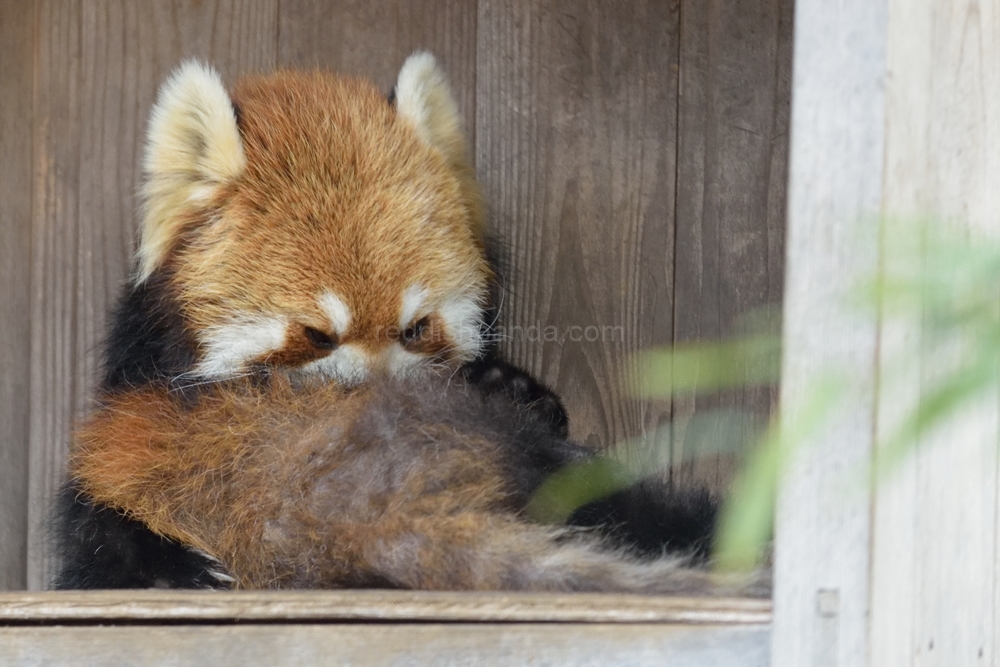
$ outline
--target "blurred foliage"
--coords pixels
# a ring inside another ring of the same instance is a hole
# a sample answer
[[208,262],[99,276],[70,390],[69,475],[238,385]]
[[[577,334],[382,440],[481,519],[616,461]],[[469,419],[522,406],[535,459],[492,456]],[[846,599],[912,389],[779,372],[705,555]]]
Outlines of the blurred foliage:
[[844,391],[843,384],[832,379],[818,383],[793,420],[780,421],[777,416],[773,417],[768,429],[756,444],[732,486],[723,506],[717,529],[713,561],[719,570],[751,570],[762,558],[772,537],[779,479],[794,455],[798,446],[808,440],[821,426]]
[[[772,534],[778,477],[794,448],[821,419],[834,398],[835,390],[824,385],[808,404],[794,429],[780,429],[776,418],[765,428],[733,428],[734,419],[729,425],[711,424],[720,418],[714,411],[696,415],[692,420],[700,419],[706,422],[701,428],[736,437],[722,448],[707,446],[703,443],[685,450],[696,452],[698,456],[708,456],[724,452],[745,453],[747,460],[725,500],[719,520],[713,561],[720,570],[750,569],[761,560]],[[640,354],[638,383],[642,397],[665,399],[696,393],[711,393],[750,386],[777,385],[780,379],[781,346],[779,334],[768,330],[776,318],[765,312],[752,313],[739,327],[747,332],[743,337],[721,342],[677,345],[670,349],[651,350]],[[743,422],[756,422],[755,415],[741,414]]]
[[566,466],[546,479],[530,500],[527,510],[529,516],[534,520],[546,523],[564,523],[577,508],[620,491],[646,477],[669,468],[672,463],[681,463],[703,456],[741,453],[745,446],[745,433],[759,431],[758,419],[741,411],[718,409],[695,414],[686,424],[685,441],[692,446],[684,449],[678,458],[670,460],[672,429],[663,429],[647,438],[627,441],[599,456]]
[[641,395],[651,398],[669,398],[680,393],[693,392],[711,392],[751,385],[776,384],[780,378],[780,340],[778,336],[764,334],[726,342],[679,345],[671,349],[658,349],[639,354],[639,364],[643,371],[638,380]]
[[915,358],[910,350],[882,361],[880,382],[887,387],[917,382],[916,405],[879,442],[873,476],[876,481],[893,470],[933,430],[941,428],[975,399],[996,388],[1000,377],[1000,245],[930,221],[886,220],[885,226],[894,241],[886,246],[882,274],[859,291],[859,304],[880,313],[883,324],[901,325],[917,337]]
[[[881,274],[860,285],[851,299],[860,316],[866,314],[884,327],[898,327],[912,337],[904,350],[882,350],[878,372],[882,390],[916,375],[918,386],[912,388],[914,406],[884,431],[873,467],[873,483],[892,471],[933,429],[940,428],[985,391],[997,389],[1000,376],[1000,246],[958,235],[941,225],[911,220],[885,220],[883,230],[892,240],[882,255]],[[778,481],[799,448],[813,439],[840,400],[852,389],[848,378],[839,378],[837,369],[829,369],[799,401],[795,416],[773,416],[767,429],[753,427],[754,416],[725,410],[697,413],[685,428],[685,437],[712,438],[684,451],[702,456],[735,452],[748,453],[723,507],[717,535],[714,561],[720,569],[747,569],[759,562],[772,537]],[[711,393],[753,385],[776,385],[780,377],[780,336],[761,324],[778,320],[771,313],[751,315],[742,337],[717,343],[702,342],[646,351],[636,357],[637,377],[633,380],[640,396],[661,400],[697,393]],[[577,507],[617,491],[678,461],[671,461],[670,427],[661,435],[622,444],[608,455],[562,470],[542,485],[532,502],[531,515],[543,521],[564,522]],[[746,433],[760,433],[750,447]],[[641,456],[625,456],[625,452],[640,452]]]

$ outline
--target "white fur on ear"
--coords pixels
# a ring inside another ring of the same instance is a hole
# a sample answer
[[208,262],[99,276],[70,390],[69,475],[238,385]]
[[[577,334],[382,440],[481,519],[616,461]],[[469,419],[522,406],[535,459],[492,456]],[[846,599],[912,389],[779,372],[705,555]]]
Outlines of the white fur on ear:
[[144,160],[145,177],[142,189],[144,204],[136,283],[141,283],[162,263],[184,224],[184,214],[210,198],[218,186],[239,176],[247,165],[232,102],[218,73],[212,68],[195,61],[187,61],[180,66],[162,86],[150,118]]
[[417,52],[408,57],[400,70],[395,90],[397,111],[400,116],[409,120],[416,129],[419,137],[427,144],[441,151],[453,166],[465,168],[468,163],[466,144],[461,129],[457,106],[445,77],[432,54],[428,52]]

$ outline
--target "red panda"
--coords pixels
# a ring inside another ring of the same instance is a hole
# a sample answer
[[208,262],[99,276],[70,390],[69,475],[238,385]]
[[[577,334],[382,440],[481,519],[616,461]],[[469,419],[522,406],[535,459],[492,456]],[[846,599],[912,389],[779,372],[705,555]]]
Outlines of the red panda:
[[[524,508],[546,475],[591,455],[566,440],[566,417],[557,397],[528,375],[490,355],[488,316],[496,273],[488,258],[483,204],[460,130],[456,107],[443,75],[429,53],[407,58],[389,100],[368,82],[321,72],[284,72],[241,79],[229,95],[215,71],[194,62],[183,65],[164,85],[151,116],[144,164],[143,215],[135,272],[114,314],[95,411],[77,427],[55,524],[64,560],[55,587],[395,587],[421,589],[709,592],[722,590],[718,581],[674,555],[644,559],[612,545],[607,532],[540,525],[527,519]],[[687,532],[671,519],[681,548],[704,538],[704,525]],[[713,510],[698,507],[694,524],[710,524]],[[590,524],[612,524],[617,519],[599,514]]]
[[320,73],[287,72],[239,80],[230,99],[215,73],[190,63],[166,83],[152,114],[145,162],[144,211],[135,285],[158,281],[176,304],[187,335],[184,377],[213,382],[251,372],[256,367],[280,367],[350,385],[381,369],[397,375],[430,362],[458,364],[474,359],[482,349],[481,320],[492,272],[484,258],[482,206],[457,124],[457,112],[441,75],[429,57],[417,57],[403,66],[393,109],[370,83]]

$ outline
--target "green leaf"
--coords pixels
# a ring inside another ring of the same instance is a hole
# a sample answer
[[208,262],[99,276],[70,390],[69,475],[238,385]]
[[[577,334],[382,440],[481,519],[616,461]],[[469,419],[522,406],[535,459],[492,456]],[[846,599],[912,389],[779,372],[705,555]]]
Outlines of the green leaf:
[[685,450],[677,455],[671,450],[671,425],[648,437],[630,440],[601,455],[563,468],[546,479],[529,502],[527,512],[531,519],[546,523],[563,523],[581,506],[613,494],[639,481],[669,468],[671,463],[689,461],[702,457],[739,453],[748,439],[753,440],[759,431],[757,419],[746,413],[729,409],[719,409],[696,414],[685,425]]
[[778,484],[781,476],[799,447],[814,434],[843,394],[844,386],[841,381],[818,382],[816,389],[801,407],[794,422],[781,424],[776,418],[739,474],[723,507],[719,522],[713,559],[716,568],[723,571],[748,571],[757,564],[772,535]]
[[526,512],[530,519],[543,523],[558,524],[565,523],[577,508],[615,493],[635,483],[639,479],[626,464],[606,456],[599,456],[564,467],[545,480],[529,501]]
[[874,481],[880,480],[897,466],[919,443],[921,439],[928,431],[944,422],[978,394],[996,383],[998,378],[998,368],[995,361],[965,365],[941,380],[921,395],[919,405],[903,422],[890,437],[881,443],[877,450]]
[[654,398],[668,398],[679,393],[713,391],[744,386],[774,384],[780,379],[780,338],[760,335],[722,343],[707,344],[703,343],[679,345],[669,350],[653,350],[642,353],[637,357],[639,395]]

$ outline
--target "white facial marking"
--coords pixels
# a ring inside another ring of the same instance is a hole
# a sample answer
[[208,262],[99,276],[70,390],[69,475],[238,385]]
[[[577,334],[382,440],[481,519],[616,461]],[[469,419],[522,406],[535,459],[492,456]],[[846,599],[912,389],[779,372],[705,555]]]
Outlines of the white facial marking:
[[329,291],[324,291],[318,298],[319,305],[329,318],[332,328],[337,334],[342,335],[346,333],[349,328],[351,320],[351,315],[349,307],[341,298]]
[[394,377],[404,377],[408,375],[427,361],[427,357],[410,352],[397,345],[390,345],[385,348],[382,353],[382,360],[390,375]]
[[347,386],[353,386],[359,384],[367,378],[369,371],[369,361],[366,355],[354,345],[346,344],[338,347],[327,356],[305,364],[298,371],[304,374],[313,375]]
[[229,323],[207,328],[199,339],[205,355],[193,371],[203,378],[222,379],[240,374],[247,362],[280,349],[284,346],[288,322],[284,318],[263,316],[244,315],[233,319]]
[[420,285],[410,285],[403,294],[402,299],[399,323],[399,327],[403,329],[409,326],[415,319],[420,310],[424,305],[427,299],[428,293],[427,289]]
[[470,296],[453,299],[445,303],[438,311],[453,344],[453,350],[457,357],[464,360],[474,358],[482,350],[482,332],[480,326],[483,314],[479,299]]

